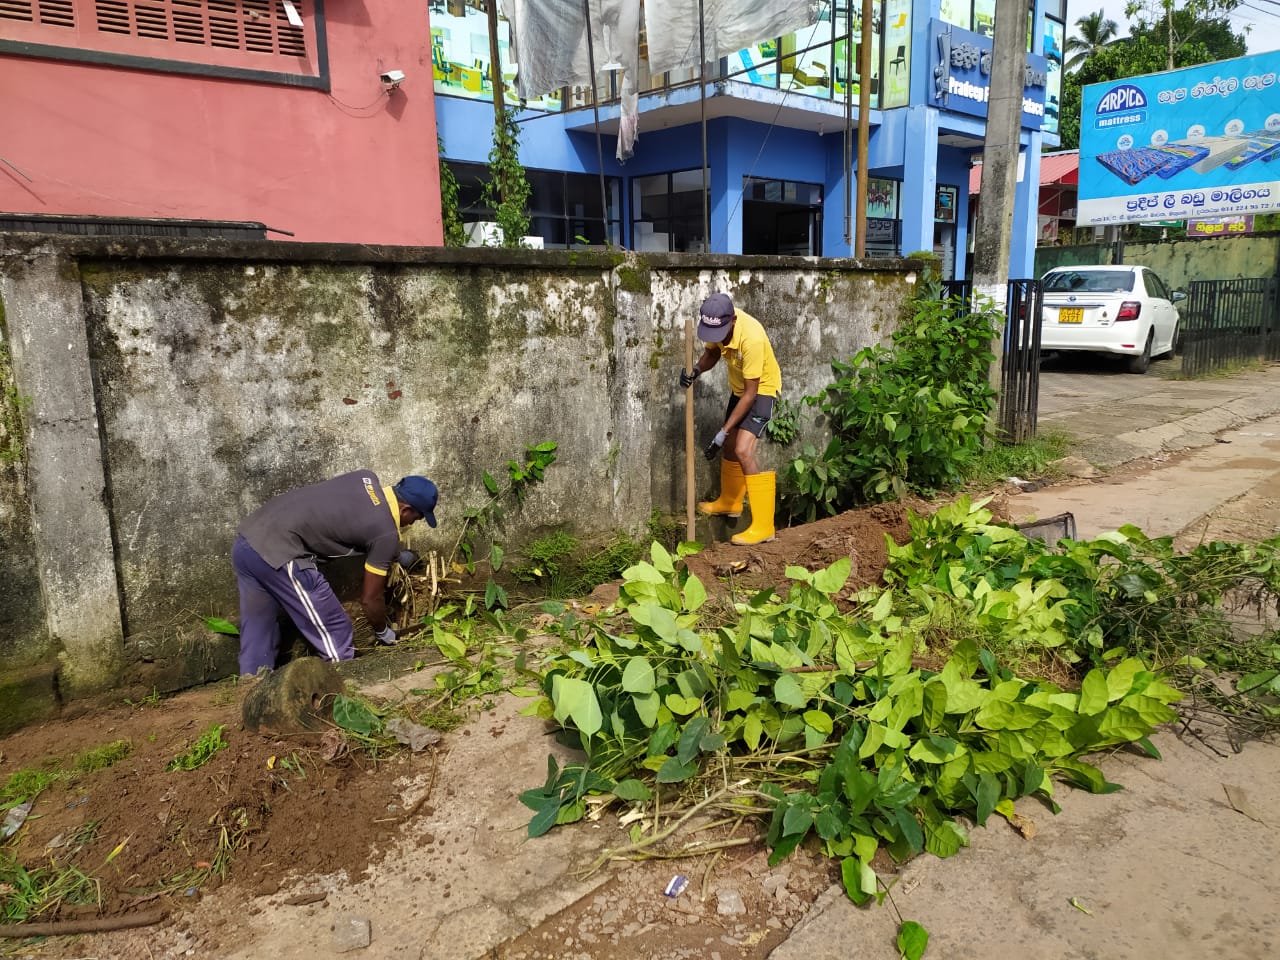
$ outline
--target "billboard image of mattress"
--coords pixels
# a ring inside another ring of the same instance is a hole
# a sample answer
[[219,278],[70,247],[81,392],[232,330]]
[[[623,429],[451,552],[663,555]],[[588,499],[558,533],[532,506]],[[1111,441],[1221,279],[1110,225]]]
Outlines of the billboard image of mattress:
[[1279,51],[1087,86],[1082,91],[1078,219],[1080,225],[1195,219],[1280,212],[1280,55]]

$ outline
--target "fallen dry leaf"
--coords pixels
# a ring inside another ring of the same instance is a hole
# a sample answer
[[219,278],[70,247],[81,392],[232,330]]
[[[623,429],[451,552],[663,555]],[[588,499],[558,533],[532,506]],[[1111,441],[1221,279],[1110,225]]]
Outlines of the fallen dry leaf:
[[1261,816],[1249,801],[1243,788],[1228,784],[1222,784],[1229,803],[1234,810],[1259,823],[1266,823]]

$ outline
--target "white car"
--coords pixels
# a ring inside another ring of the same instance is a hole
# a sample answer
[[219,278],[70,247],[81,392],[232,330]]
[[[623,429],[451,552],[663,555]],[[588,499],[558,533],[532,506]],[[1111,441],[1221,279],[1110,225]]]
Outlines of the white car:
[[1102,352],[1129,356],[1128,369],[1133,373],[1145,373],[1152,358],[1172,357],[1177,342],[1179,319],[1176,305],[1187,298],[1182,291],[1171,291],[1151,269],[1134,265],[1058,267],[1046,273],[1042,279],[1043,300],[1041,350]]

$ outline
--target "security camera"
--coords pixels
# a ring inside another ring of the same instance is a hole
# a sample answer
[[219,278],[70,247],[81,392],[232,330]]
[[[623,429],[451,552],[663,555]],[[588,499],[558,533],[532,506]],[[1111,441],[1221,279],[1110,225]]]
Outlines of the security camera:
[[380,80],[385,88],[389,90],[397,88],[405,79],[405,74],[400,70],[389,70],[380,74]]

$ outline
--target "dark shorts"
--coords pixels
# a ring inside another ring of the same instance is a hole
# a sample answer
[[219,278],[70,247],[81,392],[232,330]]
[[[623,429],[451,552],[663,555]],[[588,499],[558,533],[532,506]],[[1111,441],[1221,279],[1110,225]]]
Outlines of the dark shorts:
[[[738,429],[746,430],[758,438],[762,435],[765,426],[771,418],[777,398],[766,396],[757,396],[750,411],[739,425]],[[725,419],[729,418],[741,398],[735,395],[731,395],[726,408]]]

